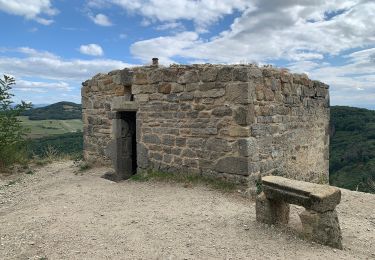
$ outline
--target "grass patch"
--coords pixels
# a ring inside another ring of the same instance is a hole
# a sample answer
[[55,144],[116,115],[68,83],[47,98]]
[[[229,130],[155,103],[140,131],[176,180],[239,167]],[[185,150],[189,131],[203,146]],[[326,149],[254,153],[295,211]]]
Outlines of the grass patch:
[[82,131],[83,123],[82,125],[82,120],[78,119],[60,120],[31,120],[26,116],[21,116],[17,119],[21,120],[23,127],[30,129],[30,134],[29,132],[28,137],[33,139],[35,138],[39,138],[56,135],[59,135],[67,133],[73,133],[78,131]]
[[228,181],[207,176],[204,176],[196,174],[186,174],[188,173],[179,174],[163,172],[155,171],[147,171],[149,172],[144,172],[133,175],[130,180],[141,182],[154,181],[172,183],[180,183],[184,184],[184,187],[191,187],[199,185],[203,185],[223,192],[232,192],[236,191],[241,188],[243,188],[243,185],[238,184]]
[[92,168],[92,166],[90,164],[83,162],[79,164],[78,167],[80,172],[88,170]]

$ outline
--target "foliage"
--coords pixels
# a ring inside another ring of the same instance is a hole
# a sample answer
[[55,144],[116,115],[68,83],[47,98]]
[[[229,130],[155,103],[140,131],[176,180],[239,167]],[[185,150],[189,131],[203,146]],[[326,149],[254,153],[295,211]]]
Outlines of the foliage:
[[82,158],[83,142],[83,137],[82,132],[77,132],[73,133],[67,133],[59,135],[54,135],[46,137],[35,139],[29,140],[28,147],[30,157],[48,158],[53,157],[64,155],[68,155],[75,159]]
[[11,99],[14,95],[10,93],[12,88],[11,86],[15,84],[14,78],[6,75],[5,74],[2,80],[0,77],[0,168],[8,166],[16,162],[22,161],[24,159],[25,151],[25,140],[26,130],[21,124],[17,117],[24,111],[32,105],[28,104],[22,101],[20,105],[13,106]]
[[23,112],[22,115],[24,116],[28,116],[30,120],[46,120],[53,119],[57,120],[78,119],[82,119],[81,109],[82,109],[81,105],[71,102],[62,101],[57,103],[52,104],[45,107],[37,108],[33,108]]
[[348,189],[375,193],[373,184],[375,180],[375,111],[365,109],[339,106],[333,106],[331,109],[331,129],[330,152],[330,184]]

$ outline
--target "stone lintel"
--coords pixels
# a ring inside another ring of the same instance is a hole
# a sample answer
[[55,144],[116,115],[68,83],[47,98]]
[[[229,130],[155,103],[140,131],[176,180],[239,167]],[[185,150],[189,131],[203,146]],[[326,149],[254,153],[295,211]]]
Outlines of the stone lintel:
[[268,199],[281,200],[293,204],[301,205],[308,209],[314,210],[318,212],[323,212],[335,210],[336,205],[340,203],[341,197],[341,192],[338,188],[330,186],[311,183],[289,179],[277,176],[266,176],[262,178],[263,190]]
[[138,103],[134,101],[130,101],[126,100],[126,97],[120,96],[118,97],[113,97],[112,102],[112,111],[137,111],[138,109]]

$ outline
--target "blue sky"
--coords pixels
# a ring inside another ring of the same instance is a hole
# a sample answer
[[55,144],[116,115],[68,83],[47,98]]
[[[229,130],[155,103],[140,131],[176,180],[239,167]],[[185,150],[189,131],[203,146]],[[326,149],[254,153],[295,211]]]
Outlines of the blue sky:
[[14,87],[15,101],[24,100],[39,104],[52,103],[63,100],[79,102],[81,82],[100,72],[149,63],[152,57],[159,57],[161,63],[165,65],[172,63],[244,63],[271,64],[296,72],[308,74],[310,78],[322,81],[330,85],[331,104],[355,106],[375,109],[375,1],[369,0],[197,0],[85,0],[78,1],[59,0],[0,0],[0,73],[14,75],[18,84]]

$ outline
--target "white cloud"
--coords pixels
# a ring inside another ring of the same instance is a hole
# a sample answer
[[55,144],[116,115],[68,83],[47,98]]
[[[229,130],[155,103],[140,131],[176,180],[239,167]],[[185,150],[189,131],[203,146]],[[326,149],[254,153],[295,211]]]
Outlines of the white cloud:
[[[80,94],[81,82],[85,81],[100,72],[106,73],[112,70],[135,66],[118,60],[104,59],[80,60],[82,59],[64,59],[52,53],[44,51],[39,51],[28,47],[24,47],[13,49],[9,49],[0,47],[0,71],[5,74],[14,76],[16,80],[16,84],[13,89],[16,94],[14,100],[16,103],[22,100],[30,100],[34,103],[52,103],[60,101],[63,99],[75,102],[80,102]],[[4,55],[11,55],[14,57],[8,57]]]
[[[254,5],[245,10],[240,17],[236,18],[229,30],[222,32],[217,36],[207,40],[198,38],[192,38],[189,45],[187,38],[180,36],[191,32],[184,32],[173,36],[159,37],[134,43],[131,48],[134,55],[143,59],[143,48],[152,53],[172,54],[188,59],[198,59],[212,62],[233,63],[244,60],[263,62],[280,59],[293,60],[308,60],[321,59],[326,55],[336,55],[346,50],[375,45],[375,21],[373,17],[375,10],[375,2],[355,0],[345,1],[332,0],[328,1],[319,0],[313,1],[303,1],[291,0],[287,1],[257,0]],[[162,58],[172,60],[172,56]],[[142,49],[137,47],[142,45]]]
[[160,37],[148,40],[142,41],[136,43],[131,46],[131,53],[141,59],[142,61],[147,62],[150,60],[150,57],[159,57],[160,63],[165,64],[175,63],[172,58],[179,55],[183,54],[185,50],[187,51],[192,49],[196,45],[202,44],[199,40],[199,35],[194,32],[184,32],[178,34],[174,36]]
[[89,44],[87,45],[81,45],[79,49],[79,51],[83,54],[94,56],[101,56],[103,55],[103,51],[102,47],[96,44]]
[[45,15],[50,17],[55,15],[58,13],[57,9],[53,8],[50,0],[0,0],[0,10],[5,12],[9,14],[22,16],[29,20],[34,20],[39,23],[45,25],[50,25],[54,21],[51,19],[44,18],[39,15]]
[[32,81],[24,80],[20,79],[22,80],[17,80],[17,83],[14,88],[17,89],[30,89],[42,91],[53,90],[57,90],[70,91],[73,89],[72,88],[68,83],[63,81],[51,82]]
[[11,50],[3,48],[1,53],[16,52],[26,55],[23,57],[12,57],[0,56],[0,71],[1,71],[7,74],[14,75],[16,79],[28,77],[34,77],[36,76],[44,80],[53,80],[65,82],[68,80],[79,82],[83,81],[91,77],[100,72],[107,72],[116,69],[120,69],[132,66],[131,64],[128,64],[118,60],[104,59],[97,59],[87,60],[75,59],[67,60],[48,52],[40,51],[27,47],[24,47]]
[[198,28],[202,27],[203,28],[217,21],[225,15],[231,14],[236,10],[242,11],[251,4],[249,0],[202,0],[198,1],[192,0],[181,0],[177,1],[163,0],[108,0],[104,1],[92,0],[88,2],[88,6],[93,8],[98,7],[102,8],[105,4],[104,3],[117,5],[129,12],[139,14],[145,17],[149,21],[172,22],[178,20],[190,20],[194,22]]
[[171,23],[167,23],[161,24],[155,27],[157,31],[158,30],[183,30],[185,29],[184,25],[180,22],[169,22]]
[[92,21],[96,24],[102,26],[110,26],[114,25],[112,23],[106,15],[100,13],[94,16],[89,15],[91,16],[89,16]]
[[370,107],[375,109],[375,47],[363,50],[346,55],[346,61],[344,65],[334,65],[326,63],[305,62],[307,61],[293,63],[288,66],[292,71],[308,73],[310,78],[317,79],[330,85],[331,99],[331,103],[337,105],[348,105],[364,107]]

